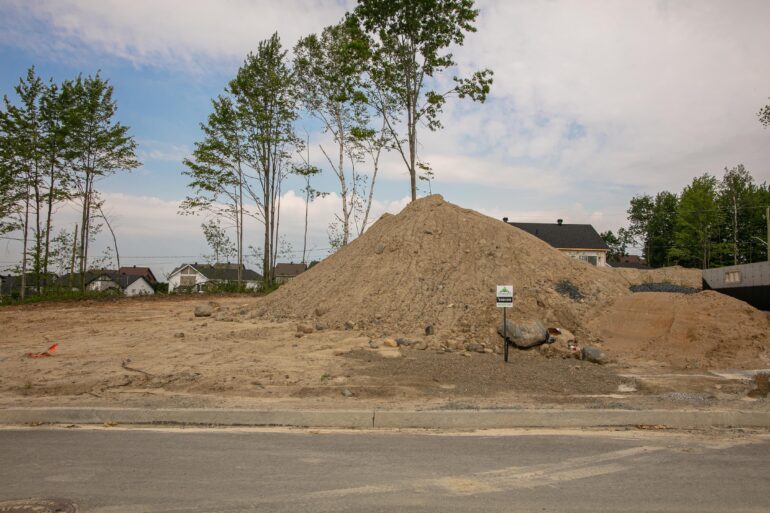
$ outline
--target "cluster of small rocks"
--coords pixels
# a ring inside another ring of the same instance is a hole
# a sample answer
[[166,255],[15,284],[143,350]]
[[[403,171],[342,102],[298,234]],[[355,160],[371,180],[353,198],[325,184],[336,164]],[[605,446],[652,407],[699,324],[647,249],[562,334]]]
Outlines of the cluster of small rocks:
[[574,301],[580,301],[584,299],[584,296],[578,288],[571,281],[564,279],[556,283],[555,289],[558,293],[564,296],[568,297]]
[[672,293],[693,294],[699,292],[699,290],[695,288],[678,285],[670,283],[644,283],[642,284],[632,285],[628,288],[633,292],[667,292]]

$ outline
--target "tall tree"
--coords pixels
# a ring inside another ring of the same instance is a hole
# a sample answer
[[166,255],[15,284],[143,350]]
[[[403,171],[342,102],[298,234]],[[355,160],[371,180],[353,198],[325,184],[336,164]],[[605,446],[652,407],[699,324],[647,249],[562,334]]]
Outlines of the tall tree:
[[293,74],[286,61],[286,54],[276,33],[268,39],[260,42],[256,53],[250,53],[229,86],[237,110],[239,122],[244,131],[243,148],[243,160],[253,172],[256,185],[249,185],[246,192],[255,201],[260,220],[264,227],[263,265],[264,285],[270,286],[274,280],[273,271],[278,249],[280,213],[280,197],[282,182],[290,170],[289,161],[294,147],[299,143],[293,131],[293,123],[297,116],[297,101]]
[[321,173],[321,169],[311,164],[310,151],[309,133],[306,132],[305,154],[303,155],[301,147],[297,152],[303,164],[294,168],[294,174],[300,176],[304,181],[304,186],[301,191],[304,196],[305,207],[304,228],[302,258],[302,263],[306,263],[307,241],[309,214],[309,205],[316,199],[320,197],[325,197],[328,193],[318,191],[312,187],[311,182],[312,178]]
[[729,244],[731,246],[732,264],[744,263],[748,261],[747,247],[743,247],[743,242],[748,242],[751,236],[749,220],[752,214],[755,186],[753,178],[747,170],[741,164],[731,169],[725,168],[725,173],[718,187],[718,204],[726,222],[727,231],[730,233]]
[[418,126],[423,123],[430,131],[442,128],[439,118],[448,97],[453,96],[484,102],[489,92],[492,81],[492,71],[487,69],[477,71],[469,78],[453,77],[454,85],[444,92],[431,89],[437,82],[437,77],[448,69],[456,65],[450,47],[463,44],[466,33],[476,31],[474,24],[478,15],[473,0],[360,0],[352,15],[369,35],[372,58],[368,71],[371,78],[371,95],[373,103],[384,116],[396,147],[409,173],[412,202],[416,199],[418,170],[425,169],[428,165],[418,159]]
[[691,184],[684,188],[679,202],[675,235],[675,245],[669,252],[672,259],[688,266],[697,266],[704,269],[709,268],[714,247],[714,238],[720,219],[720,213],[716,200],[717,182],[716,178],[707,174],[694,178]]
[[303,107],[322,123],[324,131],[332,136],[336,149],[333,159],[323,144],[320,148],[340,184],[341,214],[335,215],[341,227],[341,245],[346,245],[350,241],[352,216],[360,196],[361,178],[356,166],[362,161],[361,136],[366,133],[370,115],[363,87],[362,77],[368,57],[368,49],[351,17],[341,23],[325,28],[319,37],[314,34],[301,39],[295,47],[294,72]]
[[193,195],[187,197],[180,207],[182,213],[190,213],[203,212],[218,219],[225,219],[236,227],[236,254],[238,266],[238,283],[242,283],[243,253],[243,234],[244,218],[248,213],[244,206],[244,191],[247,186],[244,171],[243,141],[244,135],[235,106],[230,96],[220,96],[212,101],[213,110],[206,123],[200,125],[205,137],[196,144],[192,157],[183,161],[187,169],[183,174],[190,178],[189,188],[193,189]]
[[631,199],[629,209],[627,210],[628,218],[630,224],[629,231],[634,243],[642,245],[644,258],[649,264],[651,252],[651,248],[650,227],[654,211],[654,199],[648,194],[635,196]]
[[97,73],[95,76],[79,77],[67,86],[72,88],[73,106],[68,112],[69,136],[67,141],[69,157],[73,169],[77,196],[81,204],[80,244],[78,256],[82,291],[85,287],[85,272],[88,268],[89,245],[93,231],[91,225],[96,214],[94,205],[97,192],[95,186],[98,180],[121,170],[130,170],[141,165],[135,156],[136,144],[132,136],[128,134],[129,128],[114,120],[118,105],[113,98],[113,87]]
[[14,88],[19,101],[16,105],[4,96],[4,110],[0,114],[0,130],[4,135],[4,165],[9,167],[5,177],[16,182],[13,188],[17,191],[15,198],[21,203],[10,209],[17,211],[19,216],[19,224],[22,231],[22,253],[20,298],[24,299],[28,286],[27,279],[30,246],[29,242],[30,230],[37,239],[40,233],[40,206],[43,202],[42,197],[43,149],[41,130],[40,104],[45,86],[32,66]]
[[675,244],[675,237],[676,221],[678,213],[678,196],[668,191],[662,191],[655,195],[647,236],[648,240],[648,257],[647,264],[651,267],[660,267],[670,264],[668,253],[669,249]]

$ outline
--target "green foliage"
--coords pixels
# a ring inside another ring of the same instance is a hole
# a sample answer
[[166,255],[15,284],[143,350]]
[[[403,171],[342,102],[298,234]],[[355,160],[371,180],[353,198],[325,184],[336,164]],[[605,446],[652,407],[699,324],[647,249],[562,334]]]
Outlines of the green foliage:
[[[477,31],[474,24],[478,15],[472,0],[359,0],[352,16],[368,35],[371,54],[369,73],[371,81],[370,97],[372,102],[385,118],[396,148],[401,155],[410,175],[412,200],[416,199],[418,125],[422,123],[430,130],[441,129],[440,115],[448,97],[455,95],[481,102],[485,101],[492,83],[492,71],[487,69],[477,71],[468,78],[454,77],[454,85],[447,92],[430,89],[439,75],[456,64],[449,49],[463,44],[466,33]],[[396,133],[400,123],[405,127],[405,134]]]
[[236,248],[217,218],[201,225],[205,239],[208,245],[214,253],[212,256],[207,258],[215,263],[220,263],[221,260],[229,261],[230,258],[237,256]]
[[721,214],[717,208],[716,195],[718,183],[715,177],[705,174],[695,178],[691,184],[684,188],[680,201],[676,220],[675,245],[669,252],[672,258],[681,263],[694,264],[705,269],[709,267],[710,261],[714,247],[713,237],[717,230]]
[[766,105],[759,111],[758,116],[760,122],[766,127],[770,126],[770,105]]
[[628,255],[627,248],[632,242],[632,238],[629,231],[625,228],[620,227],[616,236],[611,230],[601,233],[600,236],[609,247],[607,258],[607,262],[615,262],[619,261],[620,257]]

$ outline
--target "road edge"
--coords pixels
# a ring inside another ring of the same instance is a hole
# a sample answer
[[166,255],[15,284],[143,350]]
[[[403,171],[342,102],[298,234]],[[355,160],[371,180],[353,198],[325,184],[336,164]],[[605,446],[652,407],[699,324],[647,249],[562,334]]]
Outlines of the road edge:
[[770,428],[770,411],[711,410],[626,410],[608,409],[574,410],[551,409],[543,410],[434,410],[412,411],[374,410],[325,410],[321,411],[163,408],[157,409],[120,408],[8,408],[0,409],[0,425],[81,424],[152,424],[206,426],[236,426],[267,427],[271,426],[364,429],[381,428],[469,429],[532,428],[584,428],[642,426],[660,426],[679,429],[723,427]]

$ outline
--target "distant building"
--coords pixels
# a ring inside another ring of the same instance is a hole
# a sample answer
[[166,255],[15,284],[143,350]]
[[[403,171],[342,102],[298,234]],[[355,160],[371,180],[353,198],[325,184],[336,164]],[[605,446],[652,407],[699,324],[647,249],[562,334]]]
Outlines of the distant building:
[[[183,264],[172,271],[168,278],[168,289],[170,293],[177,290],[202,291],[207,283],[237,283],[239,265],[226,263],[218,264]],[[241,278],[246,289],[256,290],[261,286],[262,276],[254,271],[241,266]]]
[[609,264],[612,267],[625,268],[644,269],[648,269],[649,267],[646,263],[645,259],[640,256],[636,255],[626,255],[618,257],[617,260],[610,261]]
[[587,262],[595,266],[607,267],[607,254],[610,249],[591,224],[566,224],[560,219],[555,223],[527,223],[509,222],[507,217],[503,221],[532,235],[546,242],[563,253],[573,258]]
[[760,310],[770,311],[770,261],[752,263],[702,270],[702,285],[704,290],[714,290],[746,302]]
[[308,266],[304,263],[276,263],[274,270],[274,278],[276,283],[285,283],[307,270]]
[[149,267],[139,267],[135,266],[126,267],[126,266],[120,268],[118,272],[122,277],[124,275],[129,276],[140,276],[144,278],[150,285],[155,285],[157,281],[154,275]]
[[[139,273],[129,274],[111,270],[105,270],[91,278],[86,280],[86,289],[92,291],[104,291],[113,290],[118,291],[127,296],[150,295],[155,294],[154,284],[149,281],[146,273]],[[149,275],[154,281],[154,277],[150,271]],[[123,269],[131,269],[129,268],[120,268]]]

